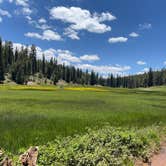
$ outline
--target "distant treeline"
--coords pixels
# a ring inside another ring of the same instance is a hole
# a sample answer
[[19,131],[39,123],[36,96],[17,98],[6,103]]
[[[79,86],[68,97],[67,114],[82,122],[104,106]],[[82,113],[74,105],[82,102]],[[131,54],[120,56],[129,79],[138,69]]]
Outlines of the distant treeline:
[[166,84],[166,69],[162,69],[161,71],[153,71],[150,67],[149,72],[142,74],[138,75],[126,76],[121,76],[110,74],[108,78],[104,78],[94,71],[88,72],[88,70],[84,71],[80,69],[73,66],[67,66],[63,64],[58,64],[56,59],[51,58],[49,61],[45,59],[45,56],[43,55],[42,59],[37,59],[37,55],[36,46],[32,45],[30,50],[26,47],[22,46],[21,50],[16,48],[14,51],[12,42],[7,41],[3,45],[0,37],[0,83],[4,83],[3,82],[5,78],[5,74],[10,74],[10,79],[14,81],[19,84],[25,84],[28,82],[29,76],[34,75],[38,72],[42,79],[42,77],[50,79],[55,85],[59,80],[63,80],[69,83],[87,85],[99,85],[113,87],[123,87],[127,88],[144,87],[148,87],[156,85],[162,85]]

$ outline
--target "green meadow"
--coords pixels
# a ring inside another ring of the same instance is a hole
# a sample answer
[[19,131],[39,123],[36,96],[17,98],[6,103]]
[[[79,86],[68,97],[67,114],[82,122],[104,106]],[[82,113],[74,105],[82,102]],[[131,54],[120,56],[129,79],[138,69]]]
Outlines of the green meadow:
[[166,126],[166,87],[161,87],[133,89],[119,89],[95,87],[68,87],[64,88],[39,86],[34,87],[18,86],[0,86],[0,147],[9,151],[15,153],[20,149],[29,147],[31,145],[42,145],[59,137],[71,136],[75,134],[81,134],[86,132],[87,128],[97,129],[100,128],[106,124],[114,127],[131,128],[135,127],[140,129],[161,123],[162,125]]

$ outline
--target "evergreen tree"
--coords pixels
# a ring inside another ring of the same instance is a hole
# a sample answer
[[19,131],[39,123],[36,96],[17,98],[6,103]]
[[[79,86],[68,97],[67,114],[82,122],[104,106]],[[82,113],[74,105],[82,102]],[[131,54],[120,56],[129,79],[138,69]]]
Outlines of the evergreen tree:
[[90,83],[91,85],[95,85],[97,83],[95,73],[92,69],[90,79]]
[[25,82],[25,77],[23,67],[19,67],[16,75],[16,80],[15,80],[17,84],[24,84]]
[[36,53],[36,48],[33,44],[31,47],[30,60],[31,58],[31,74],[34,75],[35,74],[37,70],[37,66]]
[[42,74],[45,75],[45,57],[43,53],[42,60]]
[[152,68],[150,68],[148,74],[148,85],[149,87],[153,86],[153,73]]
[[0,37],[0,82],[1,84],[4,79],[4,66],[3,62],[2,49],[2,41]]

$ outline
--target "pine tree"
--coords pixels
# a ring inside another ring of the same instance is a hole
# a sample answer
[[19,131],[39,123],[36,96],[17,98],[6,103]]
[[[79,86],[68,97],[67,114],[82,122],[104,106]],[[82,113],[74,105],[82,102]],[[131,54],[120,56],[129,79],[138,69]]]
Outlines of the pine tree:
[[14,61],[16,62],[17,61],[19,57],[18,53],[18,49],[16,48]]
[[31,57],[31,74],[34,75],[36,73],[37,69],[37,65],[36,52],[36,48],[33,44],[31,47],[30,59]]
[[148,74],[148,85],[149,87],[153,86],[153,73],[152,68],[150,68]]
[[24,84],[25,82],[25,77],[23,67],[19,67],[19,68],[16,75],[16,83],[19,84]]
[[4,79],[4,66],[3,61],[2,48],[2,41],[0,37],[0,82],[1,84]]
[[42,60],[42,74],[45,75],[45,57],[43,53]]
[[95,73],[92,69],[90,79],[90,83],[91,85],[95,85],[97,83]]

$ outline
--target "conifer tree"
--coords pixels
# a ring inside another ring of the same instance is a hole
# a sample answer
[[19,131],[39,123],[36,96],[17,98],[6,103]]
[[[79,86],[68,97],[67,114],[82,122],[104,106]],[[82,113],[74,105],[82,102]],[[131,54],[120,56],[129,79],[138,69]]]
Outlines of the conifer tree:
[[0,37],[0,82],[1,84],[4,79],[4,66],[3,61],[2,48],[2,41]]
[[153,73],[152,68],[150,68],[148,74],[148,85],[149,87],[153,86]]

